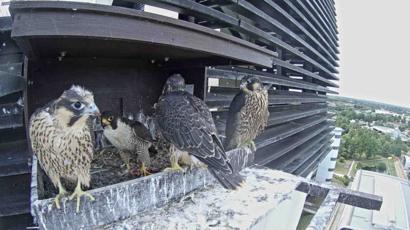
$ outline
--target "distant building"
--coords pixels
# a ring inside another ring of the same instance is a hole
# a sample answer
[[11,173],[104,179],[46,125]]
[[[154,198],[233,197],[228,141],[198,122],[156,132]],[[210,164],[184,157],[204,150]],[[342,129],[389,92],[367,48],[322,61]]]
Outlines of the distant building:
[[371,171],[359,170],[356,174],[355,178],[351,186],[351,189],[372,194],[378,195],[383,197],[383,203],[379,211],[368,210],[347,205],[341,205],[340,211],[342,211],[340,221],[334,225],[333,229],[364,229],[368,230],[377,229],[410,229],[410,185],[409,181],[396,177]]
[[388,115],[392,115],[394,116],[399,115],[399,114],[389,111],[382,109],[378,110],[375,110],[375,113],[378,114]]
[[404,155],[403,154],[402,160],[403,166],[403,168],[406,172],[408,176],[410,173],[410,156]]
[[381,126],[372,126],[372,129],[381,133],[387,134],[388,135],[393,139],[401,138],[402,136],[401,131],[397,128],[392,128]]
[[331,150],[324,159],[318,166],[318,167],[315,179],[316,181],[321,183],[326,182],[328,182],[332,180],[334,172],[336,165],[336,161],[338,156],[340,145],[342,132],[344,131],[342,128],[336,127],[333,132],[334,136],[332,137],[333,141],[331,145]]

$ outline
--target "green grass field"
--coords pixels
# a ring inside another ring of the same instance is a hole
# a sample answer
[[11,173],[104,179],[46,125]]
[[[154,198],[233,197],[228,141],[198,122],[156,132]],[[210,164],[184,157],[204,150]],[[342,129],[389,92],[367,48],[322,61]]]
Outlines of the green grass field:
[[350,166],[352,162],[353,161],[346,161],[343,163],[341,163],[338,161],[336,162],[335,173],[343,175],[346,175],[348,173]]
[[[353,177],[355,176],[358,169],[357,170],[357,165],[360,161],[361,166],[376,166],[381,162],[385,163],[386,167],[386,169],[385,173],[392,176],[397,176],[396,170],[395,168],[394,159],[382,158],[378,158],[376,159],[367,160],[359,161],[345,161],[344,163],[340,163],[338,160],[336,163],[335,173],[342,175],[347,175],[348,172],[351,164],[353,163],[354,165],[349,177]],[[332,180],[335,183],[344,186],[343,182],[334,177]]]
[[358,161],[364,166],[376,166],[377,164],[382,162],[386,164],[386,168],[387,168],[385,173],[392,176],[397,176],[397,175],[394,163],[394,159],[380,158],[378,159],[370,160]]

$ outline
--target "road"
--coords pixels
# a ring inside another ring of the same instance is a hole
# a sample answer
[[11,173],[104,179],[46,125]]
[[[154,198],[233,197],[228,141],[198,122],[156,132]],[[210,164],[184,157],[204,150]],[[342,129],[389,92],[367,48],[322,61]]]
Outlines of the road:
[[351,175],[352,171],[355,166],[355,161],[353,160],[350,166],[349,171],[348,170],[347,176],[352,177],[356,176],[355,175]]
[[405,172],[400,160],[401,159],[395,158],[394,161],[394,163],[396,171],[397,176],[403,179],[409,180],[408,179],[406,172]]

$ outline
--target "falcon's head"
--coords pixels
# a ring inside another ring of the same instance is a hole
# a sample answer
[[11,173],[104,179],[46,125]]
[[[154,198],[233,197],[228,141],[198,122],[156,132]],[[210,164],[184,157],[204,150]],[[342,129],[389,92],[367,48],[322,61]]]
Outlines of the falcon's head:
[[264,90],[264,88],[262,82],[259,77],[248,75],[241,79],[240,89],[245,90],[256,91],[260,91]]
[[108,127],[113,128],[111,129],[116,129],[117,127],[117,122],[118,114],[115,113],[111,111],[103,111],[101,115],[101,124],[104,129]]
[[186,87],[184,78],[179,74],[172,74],[167,80],[163,88],[162,94],[165,95],[166,95],[172,92],[184,92]]
[[54,109],[54,115],[63,126],[72,127],[77,127],[83,125],[85,125],[87,120],[91,117],[95,117],[100,115],[99,110],[94,101],[93,93],[79,86],[73,85],[71,88],[63,92],[63,93],[55,102],[53,107]]

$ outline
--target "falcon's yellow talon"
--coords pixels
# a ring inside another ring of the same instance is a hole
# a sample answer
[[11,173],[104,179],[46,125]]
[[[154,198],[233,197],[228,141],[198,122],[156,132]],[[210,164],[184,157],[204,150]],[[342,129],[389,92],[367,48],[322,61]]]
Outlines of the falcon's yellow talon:
[[56,196],[53,201],[54,201],[55,204],[57,208],[58,209],[62,208],[60,206],[60,198],[61,198],[66,194],[64,193],[60,193],[57,195]]
[[59,209],[61,208],[60,205],[60,198],[64,197],[67,192],[62,185],[60,181],[58,181],[58,184],[59,194],[57,194],[53,201],[55,204],[58,210]]
[[77,200],[76,205],[76,213],[79,213],[80,207],[80,202],[81,196],[87,196],[92,201],[96,200],[95,199],[92,195],[87,192],[86,192],[81,189],[81,185],[79,181],[77,185],[77,186],[74,191],[69,198],[71,200],[72,200],[76,197]]
[[152,173],[149,172],[147,166],[146,168],[144,163],[142,163],[140,171],[141,173],[141,175],[146,176],[150,175]]
[[171,165],[172,166],[167,168],[163,171],[179,171],[184,172],[185,170],[177,163],[173,163],[172,161]]
[[169,150],[170,152],[170,159],[171,167],[167,167],[164,171],[179,171],[183,172],[185,171],[179,164],[179,159],[176,153],[177,150],[176,150],[175,146],[171,145]]

